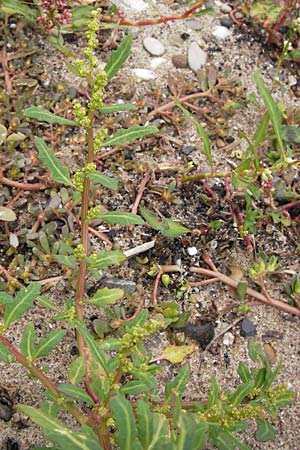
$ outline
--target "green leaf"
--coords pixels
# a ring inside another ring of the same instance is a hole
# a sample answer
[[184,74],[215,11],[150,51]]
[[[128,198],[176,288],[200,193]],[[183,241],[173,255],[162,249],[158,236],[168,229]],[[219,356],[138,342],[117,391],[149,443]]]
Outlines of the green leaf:
[[251,380],[252,378],[251,373],[249,369],[244,363],[240,363],[238,367],[237,371],[240,377],[240,378],[243,382],[247,382]]
[[256,374],[254,387],[258,389],[259,388],[264,385],[265,379],[266,379],[266,375],[267,371],[265,367],[261,367],[263,368],[258,369]]
[[204,152],[207,159],[209,163],[211,170],[212,174],[214,169],[211,148],[211,143],[209,138],[208,135],[205,130],[200,124],[187,109],[183,107],[177,98],[174,98],[174,101],[177,107],[181,109],[185,116],[187,118],[193,123],[196,128],[198,136],[202,139],[204,146]]
[[249,380],[249,381],[238,386],[238,387],[234,393],[231,398],[231,403],[233,406],[237,406],[241,404],[241,403],[244,399],[253,389],[255,384],[254,380]]
[[84,432],[74,432],[63,425],[60,421],[37,409],[30,406],[22,405],[18,405],[17,408],[25,414],[29,416],[32,420],[42,428],[45,434],[45,438],[58,444],[61,449],[84,450],[103,450],[98,441],[96,435],[93,436]]
[[70,63],[67,60],[65,63],[69,71],[75,75],[81,78],[83,78],[81,74],[80,76],[80,71],[78,69],[75,65]]
[[172,394],[174,394],[178,396],[182,396],[186,388],[187,382],[189,378],[190,372],[189,368],[187,364],[185,364],[185,365],[181,367],[178,373],[174,379],[170,382],[166,383],[165,391],[166,401],[169,402],[171,398]]
[[75,121],[69,120],[50,112],[50,111],[34,106],[30,106],[23,111],[25,117],[27,117],[31,119],[34,119],[40,122],[45,122],[51,124],[67,125],[74,126],[78,126],[78,125]]
[[166,225],[162,222],[161,218],[157,217],[153,212],[145,208],[140,206],[139,209],[142,215],[146,221],[148,225],[149,225],[154,229],[160,231],[164,230],[165,226]]
[[13,301],[13,297],[9,294],[2,292],[0,292],[0,305],[2,305],[10,303]]
[[256,420],[258,427],[257,432],[256,430],[255,437],[257,441],[264,442],[276,439],[275,438],[275,432],[274,428],[267,420],[258,418]]
[[112,146],[117,145],[122,145],[126,143],[132,142],[136,140],[144,137],[158,132],[159,130],[155,127],[147,126],[135,125],[127,129],[122,129],[118,131],[112,136],[104,141],[103,146],[104,147]]
[[174,364],[179,363],[181,363],[185,358],[187,356],[195,351],[195,347],[192,345],[187,345],[179,346],[173,345],[165,348],[162,357],[163,358]]
[[144,220],[139,216],[135,214],[127,212],[121,211],[111,211],[113,212],[108,212],[104,214],[98,214],[97,218],[109,224],[113,225],[117,224],[121,225],[125,225],[125,226],[133,224],[140,225],[144,224]]
[[57,182],[69,186],[75,186],[71,181],[68,168],[65,166],[55,157],[50,148],[48,148],[45,142],[42,138],[36,137],[35,139],[35,143],[39,151],[39,158],[50,172],[52,179]]
[[105,187],[112,190],[116,190],[118,186],[118,180],[117,180],[114,178],[108,177],[96,172],[97,173],[92,173],[88,174],[88,178],[94,182],[96,184],[100,184]]
[[190,230],[179,223],[167,218],[163,218],[163,225],[164,223],[165,227],[161,232],[164,236],[169,237],[177,237],[189,232]]
[[51,255],[51,252],[47,236],[45,232],[44,231],[40,231],[38,234],[39,241],[45,254]]
[[121,387],[120,392],[121,392],[126,395],[136,395],[141,393],[146,392],[150,389],[149,388],[146,384],[139,380],[133,380],[135,381],[130,381]]
[[9,222],[15,221],[17,218],[17,217],[14,211],[10,208],[2,206],[0,206],[0,221],[4,221]]
[[164,217],[162,219],[158,217],[151,211],[146,209],[147,208],[139,207],[140,211],[142,215],[148,224],[153,228],[161,232],[165,236],[170,237],[174,237],[179,236],[186,233],[191,231],[179,223],[171,220]]
[[88,258],[87,260],[91,268],[101,269],[102,270],[106,269],[110,266],[114,265],[118,265],[121,263],[126,260],[126,256],[119,250],[115,250],[107,251],[103,250],[96,254],[97,255],[93,258]]
[[55,258],[57,262],[64,266],[66,266],[75,269],[77,266],[77,262],[76,258],[72,255],[56,255]]
[[282,155],[286,154],[285,153],[282,138],[281,119],[281,115],[279,109],[270,92],[260,77],[260,73],[258,69],[254,74],[254,78],[257,87],[263,99],[271,120],[276,138]]
[[228,431],[222,431],[218,436],[215,442],[220,450],[236,450],[234,449],[238,448],[241,450],[251,450],[251,448],[245,444],[243,443],[238,439],[231,433]]
[[25,328],[23,332],[22,339],[20,346],[21,353],[30,360],[34,360],[35,346],[36,334],[34,324],[33,322],[29,322]]
[[34,353],[34,358],[42,357],[43,356],[47,356],[54,347],[59,343],[62,338],[66,333],[66,330],[60,330],[55,330],[51,331],[48,335],[40,340],[36,348],[35,355]]
[[291,142],[300,144],[300,127],[295,125],[292,125],[288,126],[282,126],[282,139],[286,142]]
[[137,428],[139,441],[140,441],[144,450],[148,449],[150,445],[153,434],[153,417],[149,405],[146,401],[142,400],[138,400],[137,405],[137,420],[138,418]]
[[4,143],[6,141],[7,135],[7,129],[4,125],[0,124],[0,145]]
[[80,333],[83,337],[90,353],[90,355],[95,361],[99,363],[101,367],[105,370],[105,373],[107,371],[108,359],[107,355],[101,350],[95,341],[93,337],[87,330],[85,326],[81,323],[77,323],[77,327]]
[[85,374],[86,370],[86,364],[85,360],[83,356],[79,356],[71,363],[68,374],[70,381],[73,384],[77,384],[81,382]]
[[59,312],[59,310],[54,303],[49,300],[46,296],[38,296],[36,300],[43,306],[46,307],[46,308],[56,312]]
[[178,424],[180,432],[179,433],[176,442],[176,450],[199,450],[203,449],[206,443],[206,432],[208,427],[207,424],[197,422],[194,416],[190,414],[181,414],[179,417]]
[[132,445],[136,439],[137,431],[133,412],[132,407],[129,401],[121,394],[118,394],[110,400],[110,407],[112,411],[114,419],[116,423],[118,430],[116,434],[118,444],[122,450],[132,450]]
[[0,360],[1,360],[6,363],[11,363],[14,361],[14,357],[7,347],[0,341]]
[[221,393],[221,391],[216,379],[217,378],[213,375],[211,379],[210,390],[209,392],[208,405],[209,408],[218,403],[219,397]]
[[157,450],[175,450],[174,446],[170,445],[170,439],[169,424],[165,416],[162,414],[155,413],[157,414],[153,414],[153,432],[151,441],[150,446],[146,449]]
[[88,404],[91,406],[93,405],[93,402],[88,394],[81,388],[72,384],[59,384],[57,387],[59,391],[60,392],[76,400],[78,400]]
[[0,13],[2,13],[10,15],[21,15],[25,17],[25,19],[31,23],[35,23],[37,18],[38,13],[36,9],[32,8],[26,4],[17,0],[2,0],[1,3],[0,9]]
[[39,283],[31,283],[28,287],[19,289],[20,290],[11,303],[8,303],[5,308],[4,319],[4,323],[7,328],[12,322],[13,322],[21,317],[25,311],[31,307],[35,298],[40,294],[40,287],[41,287]]
[[127,59],[131,51],[133,36],[130,32],[127,37],[124,39],[116,50],[112,52],[110,57],[104,69],[107,75],[109,81],[119,70]]
[[102,307],[106,305],[112,305],[114,304],[120,299],[124,296],[124,289],[114,288],[109,289],[111,288],[103,287],[105,288],[98,289],[94,296],[90,299],[87,302],[92,303],[99,307]]
[[122,103],[120,104],[112,105],[108,105],[102,106],[99,110],[102,114],[106,114],[115,112],[119,112],[131,110],[136,110],[136,106],[134,104],[126,103]]

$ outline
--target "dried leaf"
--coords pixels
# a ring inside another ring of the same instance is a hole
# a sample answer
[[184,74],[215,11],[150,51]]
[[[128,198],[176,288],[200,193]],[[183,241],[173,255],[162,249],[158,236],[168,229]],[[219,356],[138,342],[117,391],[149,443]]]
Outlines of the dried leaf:
[[165,359],[174,364],[176,363],[180,363],[184,360],[186,356],[194,352],[195,350],[195,346],[193,345],[186,345],[180,346],[172,345],[174,346],[169,346],[165,348],[162,358],[163,359]]

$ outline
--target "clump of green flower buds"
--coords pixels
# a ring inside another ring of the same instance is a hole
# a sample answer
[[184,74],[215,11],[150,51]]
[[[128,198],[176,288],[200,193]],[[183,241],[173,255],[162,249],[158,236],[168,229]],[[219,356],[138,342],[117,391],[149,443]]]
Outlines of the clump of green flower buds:
[[73,102],[73,112],[74,116],[77,120],[80,125],[85,128],[89,128],[91,125],[91,121],[89,117],[88,116],[87,109],[80,104],[78,100],[75,99]]
[[108,130],[106,129],[101,129],[96,135],[94,139],[94,151],[97,152],[103,147],[103,144],[108,132]]
[[96,172],[96,167],[95,163],[88,163],[84,168],[77,170],[74,176],[74,183],[78,192],[83,192],[84,186],[84,180],[85,178],[88,174]]

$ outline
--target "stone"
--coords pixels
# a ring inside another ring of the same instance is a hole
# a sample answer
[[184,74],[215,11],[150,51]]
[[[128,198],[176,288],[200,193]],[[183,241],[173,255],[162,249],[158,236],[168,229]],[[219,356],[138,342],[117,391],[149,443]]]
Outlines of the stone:
[[167,63],[167,60],[164,58],[160,57],[156,57],[151,59],[150,64],[151,69],[155,70],[156,69]]
[[197,43],[198,42],[192,42],[188,50],[188,64],[191,70],[195,71],[196,72],[200,69],[205,65],[207,60],[207,56],[206,52],[201,49]]
[[198,252],[198,251],[196,247],[188,247],[187,250],[188,255],[191,256],[195,256]]
[[202,22],[196,19],[191,19],[186,21],[186,26],[192,30],[197,31],[199,31],[203,29],[203,25]]
[[229,14],[232,10],[231,6],[230,6],[226,4],[222,4],[220,9],[222,13],[227,14]]
[[133,294],[136,290],[136,283],[132,282],[132,281],[115,277],[106,277],[108,278],[103,278],[101,281],[102,286],[106,287],[110,289],[117,288],[122,289],[129,295]]
[[208,322],[210,323],[200,324],[202,323],[196,324],[188,323],[182,330],[184,331],[185,335],[198,342],[198,343],[202,348],[203,350],[213,339],[215,334],[214,327],[212,322]]
[[136,77],[140,80],[142,81],[146,81],[153,80],[157,78],[157,74],[154,72],[150,70],[141,68],[135,68],[137,69],[133,69],[133,72]]
[[186,55],[176,54],[178,55],[173,55],[172,60],[173,65],[177,68],[186,68],[188,65],[188,60]]
[[258,333],[257,332],[256,328],[252,321],[246,318],[241,322],[240,329],[240,335],[244,337],[253,336],[254,336]]
[[153,56],[161,56],[165,53],[165,49],[163,45],[158,39],[151,37],[146,37],[143,41],[143,45],[147,52]]
[[223,27],[230,28],[233,26],[233,22],[229,17],[225,16],[220,19],[220,23]]
[[218,25],[213,28],[212,33],[213,38],[218,42],[220,42],[230,36],[231,32],[225,27],[221,25]]
[[147,9],[149,9],[149,4],[142,0],[120,0],[120,3],[124,5],[126,7],[134,11],[143,11]]
[[233,334],[229,332],[228,332],[224,334],[223,340],[223,344],[228,347],[233,345],[235,338]]

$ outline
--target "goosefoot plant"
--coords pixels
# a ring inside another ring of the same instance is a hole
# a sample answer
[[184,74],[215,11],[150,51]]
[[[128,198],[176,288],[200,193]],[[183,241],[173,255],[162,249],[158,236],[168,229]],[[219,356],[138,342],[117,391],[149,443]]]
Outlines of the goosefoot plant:
[[[164,395],[159,396],[156,376],[163,369],[152,361],[152,355],[143,345],[144,340],[167,327],[170,321],[159,316],[151,317],[144,307],[130,318],[114,321],[115,334],[98,341],[85,325],[85,311],[87,305],[103,308],[107,305],[113,305],[125,295],[121,289],[100,288],[90,299],[86,296],[85,284],[87,275],[98,277],[100,271],[126,260],[125,254],[118,250],[94,252],[89,239],[88,224],[94,217],[110,224],[141,225],[145,222],[140,216],[122,211],[101,213],[97,205],[91,206],[92,186],[96,184],[112,189],[116,189],[116,180],[104,176],[96,170],[95,157],[101,146],[119,145],[156,132],[154,127],[134,126],[108,137],[105,129],[95,131],[98,114],[123,109],[132,109],[130,105],[103,106],[104,86],[115,74],[129,55],[132,36],[128,35],[112,55],[103,71],[94,55],[99,27],[97,12],[92,15],[86,34],[88,41],[83,58],[69,66],[73,72],[86,79],[90,88],[90,100],[86,106],[74,101],[74,122],[35,107],[24,110],[27,117],[50,123],[83,127],[87,140],[86,165],[76,172],[72,182],[68,169],[54,155],[42,138],[35,138],[40,160],[47,167],[53,180],[72,189],[75,198],[81,197],[80,243],[76,248],[57,258],[58,262],[72,268],[77,273],[76,297],[67,299],[65,310],[56,314],[55,319],[63,323],[62,327],[54,330],[38,341],[34,323],[29,322],[24,329],[19,349],[4,334],[37,300],[43,306],[56,310],[57,306],[41,294],[41,284],[36,282],[20,289],[15,296],[5,293],[0,293],[0,303],[3,319],[0,329],[0,359],[7,364],[17,361],[45,386],[47,400],[38,408],[26,405],[17,405],[19,409],[41,427],[47,440],[55,445],[51,449],[94,450],[109,450],[118,448],[122,450],[201,450],[209,440],[220,449],[251,449],[236,437],[235,433],[246,429],[251,418],[257,422],[256,439],[263,441],[274,438],[274,429],[267,419],[268,415],[275,416],[277,411],[293,400],[294,394],[284,386],[272,386],[281,365],[272,371],[268,360],[257,343],[249,342],[249,356],[255,362],[260,362],[261,367],[249,369],[242,363],[237,370],[241,381],[234,392],[223,392],[213,376],[208,400],[187,402],[182,399],[189,376],[189,365],[183,365],[174,379],[166,384]],[[42,369],[39,359],[48,355],[67,333],[76,333],[78,353],[67,372],[69,383],[55,383]],[[67,412],[77,420],[78,426],[73,429],[67,427],[59,417],[61,411]],[[159,231],[168,233],[173,224],[169,221]],[[154,217],[148,214],[154,228],[158,226]],[[50,447],[43,446],[35,450],[45,450]]]

